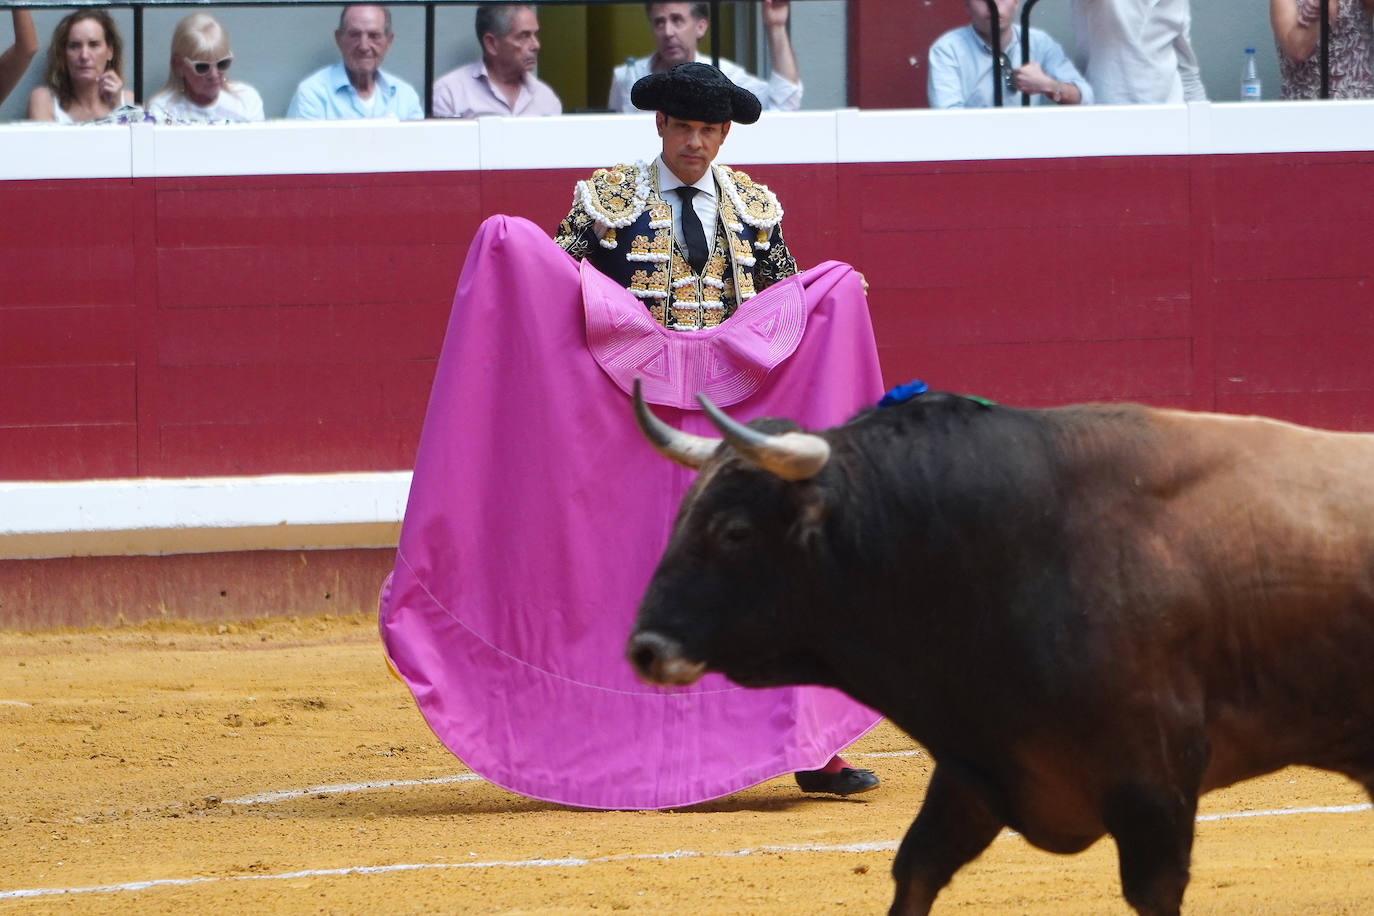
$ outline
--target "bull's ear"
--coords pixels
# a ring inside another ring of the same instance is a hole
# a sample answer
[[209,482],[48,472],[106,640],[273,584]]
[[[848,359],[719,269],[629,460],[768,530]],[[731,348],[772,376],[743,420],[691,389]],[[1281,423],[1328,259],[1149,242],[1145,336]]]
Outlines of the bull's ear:
[[680,431],[658,419],[649,409],[642,396],[640,379],[637,375],[633,382],[633,402],[636,420],[640,430],[657,451],[674,461],[692,469],[698,469],[721,443],[720,439],[702,437]]
[[750,462],[784,480],[793,481],[806,480],[816,475],[826,464],[830,455],[830,447],[825,439],[815,434],[800,432],[789,432],[775,435],[759,432],[732,419],[712,403],[704,394],[698,393],[697,398],[708,417],[734,449]]

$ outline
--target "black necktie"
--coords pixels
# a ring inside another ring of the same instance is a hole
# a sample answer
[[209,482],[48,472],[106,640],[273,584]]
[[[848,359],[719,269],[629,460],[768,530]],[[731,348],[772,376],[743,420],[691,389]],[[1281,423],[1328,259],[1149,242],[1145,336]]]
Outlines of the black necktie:
[[694,209],[692,201],[699,189],[692,187],[683,186],[675,189],[682,201],[682,210],[681,217],[683,232],[687,247],[688,261],[695,272],[700,274],[706,263],[709,251],[702,224]]

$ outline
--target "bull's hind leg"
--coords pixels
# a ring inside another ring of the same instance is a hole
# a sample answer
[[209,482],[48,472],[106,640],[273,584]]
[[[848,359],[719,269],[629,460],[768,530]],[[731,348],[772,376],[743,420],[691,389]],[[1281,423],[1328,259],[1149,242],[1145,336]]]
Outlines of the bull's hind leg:
[[889,916],[923,916],[928,913],[937,894],[961,867],[979,855],[996,838],[1004,823],[994,815],[981,796],[948,766],[937,764],[919,814],[906,834],[895,857],[893,867],[896,890]]
[[1123,894],[1127,902],[1142,916],[1177,916],[1188,880],[1197,795],[1190,796],[1176,787],[1132,785],[1117,789],[1107,800],[1104,811],[1104,822],[1117,844]]

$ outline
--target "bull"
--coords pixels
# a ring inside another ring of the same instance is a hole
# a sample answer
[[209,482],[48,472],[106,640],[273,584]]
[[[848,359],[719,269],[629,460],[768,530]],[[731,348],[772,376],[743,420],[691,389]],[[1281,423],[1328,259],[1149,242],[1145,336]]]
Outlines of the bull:
[[887,716],[926,748],[936,763],[924,801],[894,856],[894,914],[927,914],[941,888],[1007,826],[1048,852],[1075,854],[1108,833],[1117,844],[1122,896],[1139,914],[1177,914],[1187,885],[1198,795],[1297,763],[1342,773],[1374,791],[1374,435],[1322,431],[1273,420],[1117,404],[1017,410],[946,393],[927,392],[898,405],[863,411],[844,425],[814,434],[775,418],[740,424],[700,398],[723,440],[686,434],[655,418],[635,391],[639,427],[661,453],[698,471],[642,602],[625,651],[640,677],[655,684],[689,684],[711,669],[745,686],[812,684],[836,687]]

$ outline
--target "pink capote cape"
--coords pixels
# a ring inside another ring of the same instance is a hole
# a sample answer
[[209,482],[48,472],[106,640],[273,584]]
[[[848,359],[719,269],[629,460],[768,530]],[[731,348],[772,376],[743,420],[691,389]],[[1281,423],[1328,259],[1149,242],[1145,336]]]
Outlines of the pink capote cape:
[[833,690],[811,687],[748,691],[713,673],[691,688],[658,688],[640,684],[622,655],[636,608],[668,537],[678,504],[695,473],[658,455],[638,433],[628,393],[637,374],[661,418],[689,432],[717,436],[692,398],[699,389],[741,421],[761,415],[788,415],[815,429],[835,424],[880,396],[882,388],[872,328],[859,278],[850,267],[832,261],[776,285],[745,303],[723,326],[695,333],[676,333],[655,324],[639,301],[594,269],[571,258],[528,220],[494,215],[481,225],[463,266],[425,420],[395,566],[381,597],[380,630],[386,653],[438,738],[473,771],[498,786],[537,799],[590,808],[647,810],[707,801],[792,771],[817,768],[875,724],[879,715]]

